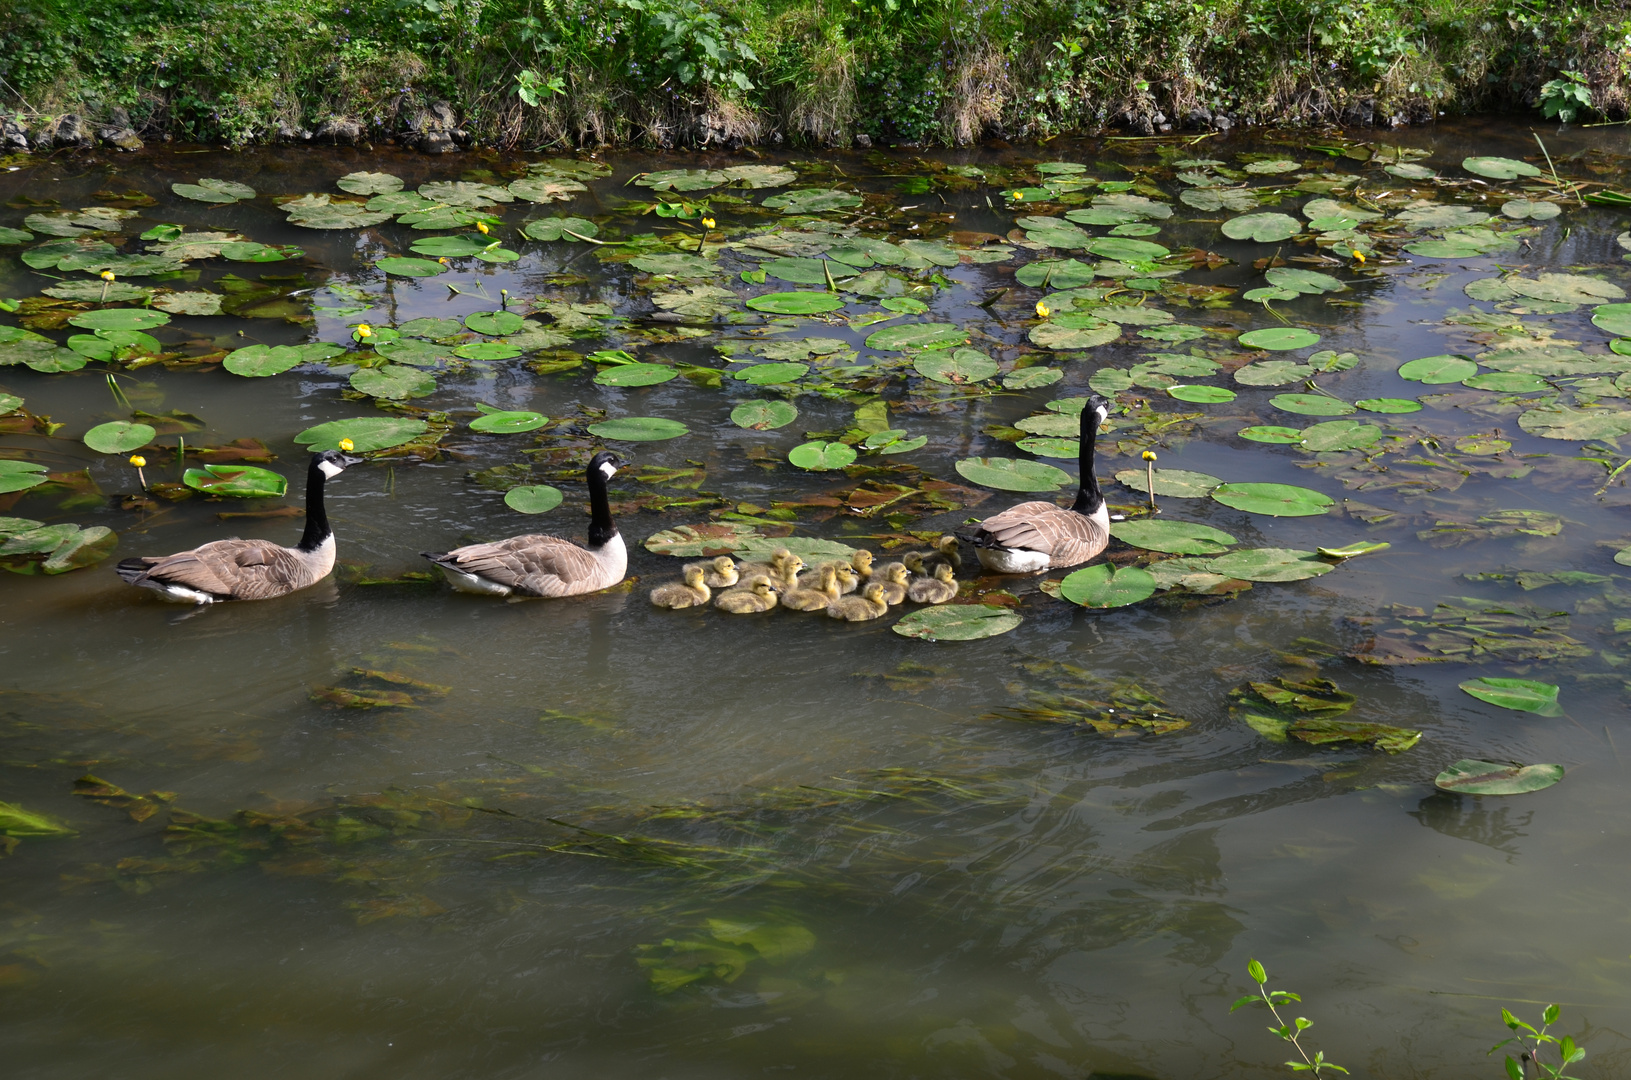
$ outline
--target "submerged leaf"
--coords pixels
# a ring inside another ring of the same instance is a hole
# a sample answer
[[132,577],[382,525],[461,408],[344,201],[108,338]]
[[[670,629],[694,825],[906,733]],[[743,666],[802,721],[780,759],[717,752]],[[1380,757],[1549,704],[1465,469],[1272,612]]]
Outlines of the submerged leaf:
[[1562,715],[1563,711],[1558,700],[1560,689],[1557,685],[1525,679],[1485,677],[1458,684],[1461,690],[1478,699],[1508,709],[1528,712],[1550,717]]
[[1522,765],[1497,763],[1462,758],[1435,778],[1435,785],[1442,790],[1467,794],[1500,796],[1521,794],[1544,789],[1557,783],[1564,777],[1564,766],[1553,764]]

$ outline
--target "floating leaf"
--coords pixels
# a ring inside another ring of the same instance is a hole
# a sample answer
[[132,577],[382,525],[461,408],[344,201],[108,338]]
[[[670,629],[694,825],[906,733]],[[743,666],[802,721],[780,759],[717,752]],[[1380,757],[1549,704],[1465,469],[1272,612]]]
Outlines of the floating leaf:
[[371,196],[396,192],[403,189],[405,181],[394,175],[381,172],[359,171],[350,173],[340,178],[335,184],[341,189],[353,194]]
[[1257,548],[1234,551],[1210,560],[1209,567],[1213,572],[1240,580],[1259,582],[1285,582],[1303,580],[1324,574],[1335,568],[1335,564],[1319,557],[1315,552],[1280,548]]
[[77,530],[61,542],[39,566],[45,574],[54,575],[93,565],[105,559],[118,547],[119,535],[105,526],[93,526]]
[[80,313],[68,318],[71,325],[94,330],[145,330],[168,324],[171,320],[168,314],[147,309],[115,308]]
[[1312,376],[1314,371],[1311,365],[1289,360],[1264,360],[1244,366],[1235,371],[1233,378],[1239,384],[1253,386],[1269,386],[1284,385],[1304,380]]
[[834,294],[822,292],[785,292],[760,295],[746,300],[746,306],[754,310],[779,314],[802,315],[813,315],[837,310],[845,306],[845,302]]
[[1385,398],[1358,399],[1354,404],[1360,409],[1371,412],[1386,414],[1401,414],[1417,412],[1422,409],[1421,403],[1413,399]]
[[1002,384],[1005,389],[1013,390],[1039,388],[1063,380],[1064,372],[1056,368],[1037,366],[1017,370],[1003,377]]
[[211,495],[245,498],[280,497],[286,493],[287,480],[279,474],[262,468],[238,464],[212,464],[186,470],[181,478],[187,486]]
[[603,439],[640,442],[668,440],[688,434],[690,429],[680,422],[658,417],[624,417],[604,421],[587,426],[589,432]]
[[[1154,469],[1155,495],[1162,496],[1188,498],[1204,498],[1223,482],[1217,477],[1194,471],[1170,469]],[[1134,491],[1148,493],[1148,475],[1144,469],[1129,469],[1116,472],[1115,480]]]
[[1556,405],[1524,411],[1518,418],[1518,426],[1528,433],[1544,438],[1578,441],[1594,439],[1615,439],[1631,432],[1631,412],[1604,408],[1577,408]]
[[1110,528],[1111,535],[1122,542],[1147,550],[1182,555],[1218,555],[1237,542],[1235,537],[1221,530],[1197,523],[1155,519],[1141,519],[1113,523]]
[[715,522],[694,526],[681,526],[651,534],[643,544],[649,552],[687,558],[733,553],[752,559],[766,559],[777,547],[784,547],[809,563],[824,559],[840,558],[847,560],[855,554],[855,549],[836,541],[807,537],[772,537],[763,535],[756,527],[740,523]]
[[426,421],[417,419],[384,417],[359,417],[332,421],[306,429],[293,437],[296,444],[307,446],[313,453],[337,449],[341,440],[351,439],[355,453],[367,453],[396,447],[413,441],[426,432],[429,426]]
[[156,437],[156,429],[148,424],[125,421],[115,421],[95,426],[82,437],[85,445],[102,454],[123,454],[145,446]]
[[799,468],[811,471],[829,471],[843,468],[854,463],[858,455],[852,446],[836,442],[812,441],[793,448],[788,455],[789,462]]
[[48,480],[45,466],[30,462],[7,459],[0,459],[0,494],[26,490],[44,483]]
[[737,426],[751,430],[770,430],[786,426],[799,416],[797,408],[790,402],[772,399],[747,401],[735,406],[729,417]]
[[599,227],[587,219],[570,216],[557,216],[528,221],[522,230],[523,234],[534,240],[549,242],[558,241],[576,242],[586,238],[594,238],[599,234]]
[[1484,677],[1460,683],[1459,688],[1475,698],[1510,710],[1523,711],[1550,717],[1562,715],[1563,711],[1558,700],[1560,689],[1558,685],[1524,679]]
[[541,514],[553,509],[563,501],[563,492],[549,485],[530,485],[512,488],[505,493],[504,501],[508,507],[522,514]]
[[1087,315],[1066,315],[1056,316],[1032,328],[1028,334],[1030,340],[1041,347],[1059,350],[1070,350],[1092,348],[1117,340],[1123,332],[1119,324]]
[[1524,177],[1542,175],[1541,170],[1527,162],[1510,158],[1494,156],[1465,157],[1461,166],[1467,171],[1476,175],[1493,179],[1508,180]]
[[1274,395],[1269,402],[1278,409],[1303,415],[1320,416],[1338,416],[1350,414],[1355,411],[1354,405],[1342,400],[1322,394],[1293,393]]
[[1173,398],[1191,403],[1214,404],[1226,403],[1235,400],[1237,394],[1225,388],[1206,385],[1176,385],[1167,388],[1167,393]]
[[1059,469],[1043,463],[1020,459],[974,457],[957,461],[955,467],[958,473],[975,484],[1006,491],[1031,492],[1053,491],[1070,481],[1070,475]]
[[1563,778],[1565,771],[1563,765],[1551,764],[1522,765],[1496,763],[1462,758],[1435,778],[1435,785],[1442,790],[1466,794],[1499,796],[1522,794],[1544,789],[1557,783]]
[[303,363],[318,362],[344,353],[342,347],[328,343],[313,343],[305,346],[276,346],[254,345],[235,350],[227,356],[223,364],[227,371],[243,377],[264,377],[279,374]]
[[1392,546],[1386,542],[1359,541],[1342,547],[1317,547],[1317,552],[1321,557],[1340,559],[1347,559],[1375,553],[1385,550]]
[[1302,440],[1302,430],[1290,427],[1265,425],[1247,427],[1236,433],[1242,438],[1256,442],[1274,444],[1300,444]]
[[181,314],[195,316],[207,316],[220,314],[224,298],[222,295],[206,291],[160,292],[153,297],[151,303],[154,308],[172,314]]
[[1562,209],[1555,203],[1544,201],[1535,201],[1520,198],[1507,201],[1501,205],[1501,211],[1504,216],[1519,220],[1533,220],[1538,221],[1549,220],[1558,216]]
[[1278,517],[1313,516],[1324,515],[1335,502],[1331,498],[1313,490],[1290,485],[1267,483],[1224,483],[1211,492],[1211,498],[1225,505],[1248,512]]
[[229,204],[256,197],[256,191],[247,185],[218,179],[204,178],[196,184],[174,183],[170,187],[174,193],[190,200],[220,204]]
[[959,385],[981,382],[997,374],[999,370],[997,363],[985,354],[973,349],[962,348],[948,353],[938,352],[921,355],[914,361],[914,368],[919,374],[939,383]]
[[1155,578],[1146,570],[1135,567],[1115,568],[1107,564],[1099,564],[1075,571],[1064,578],[1059,587],[1059,595],[1065,599],[1084,607],[1099,609],[1122,607],[1141,602],[1154,594],[1157,589]]
[[389,257],[376,260],[374,265],[388,274],[399,276],[421,278],[436,276],[444,272],[448,268],[435,260],[406,257]]
[[1357,449],[1374,444],[1380,440],[1383,433],[1380,427],[1352,420],[1336,420],[1312,425],[1302,431],[1302,443],[1305,449],[1317,452],[1341,451]]
[[485,433],[506,434],[521,433],[538,429],[544,426],[549,422],[547,417],[534,411],[518,410],[488,412],[471,421],[469,426],[473,430]]
[[925,607],[906,616],[895,623],[891,630],[902,636],[930,642],[972,640],[996,636],[1013,630],[1023,622],[1023,617],[1009,609],[993,605],[966,605],[958,604]]
[[516,358],[522,354],[522,349],[503,341],[484,341],[470,343],[456,347],[453,351],[455,356],[465,359],[485,361],[499,361]]
[[637,363],[610,366],[596,374],[593,381],[600,385],[623,387],[639,387],[659,384],[677,378],[678,372],[674,367],[662,364]]
[[525,320],[514,312],[502,311],[472,313],[464,319],[464,326],[473,331],[487,335],[496,336],[515,333],[523,328]]
[[1287,240],[1298,233],[1301,228],[1300,223],[1294,218],[1284,214],[1267,212],[1247,214],[1230,219],[1222,224],[1221,230],[1224,236],[1237,240],[1252,240],[1260,242],[1275,242]]
[[915,348],[926,349],[940,349],[963,344],[968,340],[968,332],[955,325],[947,323],[917,323],[885,328],[875,332],[866,338],[866,346],[876,349],[891,351],[904,351]]
[[1317,271],[1280,267],[1272,267],[1265,272],[1266,279],[1276,287],[1302,294],[1317,294],[1347,291],[1347,286],[1335,277]]
[[782,210],[783,214],[811,214],[859,206],[862,202],[861,197],[852,193],[829,189],[812,188],[795,190],[766,198],[763,203],[765,207]]
[[435,391],[437,385],[434,375],[417,368],[398,364],[387,364],[381,367],[360,369],[351,375],[349,382],[353,389],[373,397],[391,400],[403,400],[424,397]]
[[736,378],[751,385],[777,385],[792,382],[804,376],[809,370],[809,365],[804,363],[782,362],[776,363],[758,364],[737,373]]
[[1274,351],[1286,351],[1308,347],[1318,343],[1321,339],[1319,335],[1305,329],[1294,327],[1274,327],[1241,334],[1237,340],[1240,344],[1253,348]]

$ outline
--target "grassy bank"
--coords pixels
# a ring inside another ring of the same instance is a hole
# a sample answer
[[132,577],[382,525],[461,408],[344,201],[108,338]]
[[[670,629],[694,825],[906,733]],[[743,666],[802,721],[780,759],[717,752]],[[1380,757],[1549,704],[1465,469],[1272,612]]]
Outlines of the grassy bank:
[[435,101],[451,102],[460,127],[482,142],[508,146],[638,143],[660,145],[776,141],[847,145],[857,134],[888,142],[961,143],[992,135],[1014,138],[1123,125],[1140,132],[1201,124],[1221,112],[1235,122],[1422,122],[1440,113],[1535,106],[1544,84],[1568,70],[1583,75],[1600,116],[1623,117],[1631,100],[1631,4],[1624,0],[826,0],[110,0],[0,0],[0,100],[36,127],[68,111],[101,121],[123,108],[142,135],[231,143],[266,141],[306,131],[356,132],[333,118],[356,120],[367,139],[438,124],[421,109]]

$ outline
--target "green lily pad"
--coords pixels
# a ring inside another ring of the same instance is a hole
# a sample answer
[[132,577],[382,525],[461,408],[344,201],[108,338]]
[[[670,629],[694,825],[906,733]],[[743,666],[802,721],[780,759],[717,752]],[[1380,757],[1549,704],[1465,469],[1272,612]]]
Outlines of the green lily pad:
[[1462,436],[1455,440],[1454,447],[1458,452],[1476,456],[1494,456],[1510,450],[1512,445],[1509,441],[1490,435]]
[[1302,444],[1308,451],[1323,452],[1353,450],[1372,445],[1380,440],[1383,433],[1381,427],[1352,420],[1334,420],[1312,425],[1302,431]]
[[830,278],[835,281],[854,276],[858,270],[845,264],[816,258],[800,257],[783,257],[760,262],[760,269],[780,280],[809,285],[825,285]]
[[[1182,498],[1204,498],[1224,482],[1217,477],[1195,471],[1171,469],[1154,469],[1155,495]],[[1149,477],[1145,469],[1128,469],[1119,471],[1115,475],[1116,481],[1133,490],[1148,494]]]
[[1180,193],[1180,201],[1187,205],[1203,212],[1214,212],[1225,210],[1237,213],[1250,210],[1258,205],[1258,199],[1254,191],[1247,188],[1220,189],[1216,188],[1190,188]]
[[428,422],[418,419],[386,417],[358,417],[332,421],[305,429],[294,437],[294,442],[316,452],[338,449],[341,440],[350,439],[353,444],[353,451],[360,454],[393,448],[412,442],[428,430]]
[[921,300],[911,297],[892,297],[879,300],[879,305],[888,310],[903,314],[914,315],[924,314],[929,310],[929,306]]
[[340,178],[336,183],[340,189],[353,194],[371,196],[391,193],[403,190],[404,182],[401,178],[391,174],[382,172],[359,171],[350,173]]
[[998,364],[985,354],[973,349],[961,348],[949,353],[943,351],[919,355],[914,362],[914,369],[925,377],[942,384],[961,385],[981,382],[997,374],[999,370]]
[[959,604],[926,607],[907,615],[892,626],[892,630],[901,636],[930,642],[975,640],[997,636],[1013,630],[1023,622],[1023,617],[1010,609],[994,605],[966,605]]
[[1123,331],[1119,324],[1087,315],[1064,314],[1055,316],[1031,328],[1027,335],[1030,341],[1044,348],[1059,350],[1074,350],[1091,348],[1110,343],[1121,337]]
[[118,534],[105,526],[93,526],[82,529],[78,529],[59,544],[39,566],[45,574],[54,575],[93,565],[103,560],[117,548],[119,541]]
[[1536,375],[1526,373],[1497,371],[1479,374],[1463,380],[1461,384],[1470,388],[1512,393],[1525,393],[1546,391],[1552,389],[1551,384]]
[[674,367],[662,364],[636,363],[637,364],[616,365],[603,369],[592,380],[599,385],[623,387],[637,387],[654,385],[669,381],[677,376],[678,372]]
[[1282,426],[1261,425],[1244,428],[1237,433],[1241,438],[1256,442],[1272,444],[1301,444],[1302,434],[1300,429]]
[[1173,398],[1187,402],[1207,404],[1219,404],[1236,400],[1236,394],[1228,389],[1207,385],[1176,385],[1167,388],[1167,393]]
[[181,314],[195,316],[207,316],[220,314],[224,297],[219,294],[206,291],[159,292],[151,301],[154,308],[172,314]]
[[1105,258],[1128,262],[1143,261],[1152,261],[1171,254],[1170,249],[1152,242],[1129,238],[1112,236],[1095,240],[1087,245],[1086,250],[1090,253]]
[[523,350],[504,341],[486,341],[484,342],[474,342],[456,347],[453,351],[455,356],[465,359],[485,361],[498,361],[512,359],[521,355]]
[[771,399],[744,401],[732,410],[730,418],[737,426],[751,430],[770,430],[786,426],[799,416],[796,406],[789,402]]
[[422,238],[413,242],[409,248],[416,253],[435,258],[445,257],[449,258],[470,257],[487,248],[491,244],[483,236],[476,234],[471,236],[437,236]]
[[1511,180],[1519,177],[1540,176],[1543,172],[1535,166],[1520,160],[1496,156],[1478,156],[1465,158],[1461,166],[1468,172],[1484,177],[1502,180]]
[[1402,414],[1420,411],[1423,407],[1419,401],[1412,399],[1386,398],[1371,398],[1358,400],[1354,403],[1357,408],[1371,412],[1386,414]]
[[1293,549],[1271,548],[1255,548],[1235,551],[1211,559],[1209,566],[1212,572],[1236,579],[1257,582],[1285,582],[1303,580],[1321,575],[1335,568],[1335,564],[1319,557],[1315,552]]
[[1573,408],[1555,405],[1526,411],[1518,416],[1518,426],[1528,433],[1544,438],[1577,441],[1596,439],[1612,440],[1631,433],[1631,412],[1605,408]]
[[1111,535],[1122,542],[1147,550],[1182,555],[1219,555],[1238,542],[1235,537],[1219,529],[1196,523],[1151,518],[1112,523],[1110,529]]
[[789,462],[799,468],[811,471],[829,471],[843,468],[854,463],[858,454],[852,446],[837,442],[811,441],[793,448],[788,455]]
[[1545,201],[1535,201],[1521,198],[1507,201],[1501,205],[1501,211],[1504,216],[1518,220],[1530,220],[1541,221],[1553,219],[1560,215],[1562,209],[1556,203]]
[[794,190],[766,198],[763,203],[766,208],[779,209],[785,214],[812,214],[860,206],[863,198],[852,193],[829,189],[810,188]]
[[435,260],[406,257],[389,257],[376,260],[374,265],[388,274],[406,277],[423,278],[437,276],[448,268]]
[[187,486],[207,494],[240,498],[260,498],[281,497],[286,493],[287,481],[282,475],[262,468],[238,464],[214,464],[185,470],[182,479]]
[[522,229],[523,234],[534,240],[549,242],[559,241],[576,242],[596,237],[599,232],[599,227],[587,219],[571,216],[558,216],[529,221]]
[[46,467],[35,463],[0,458],[0,494],[26,490],[46,482],[48,478]]
[[1289,360],[1264,360],[1241,367],[1233,375],[1234,380],[1242,385],[1257,386],[1270,386],[1285,385],[1310,378],[1315,373],[1311,365]]
[[91,449],[104,454],[116,454],[127,453],[150,443],[156,436],[156,429],[148,424],[125,421],[116,421],[98,425],[87,431],[82,440]]
[[1265,271],[1265,277],[1273,286],[1301,294],[1319,294],[1346,291],[1348,286],[1336,278],[1326,274],[1310,270],[1279,267],[1274,267]]
[[538,429],[544,426],[549,422],[547,417],[534,411],[522,410],[506,410],[485,413],[470,422],[470,428],[479,432],[501,434],[521,433]]
[[0,416],[7,415],[15,412],[21,408],[25,399],[16,395],[0,393]]
[[567,175],[544,173],[514,181],[508,185],[508,192],[518,198],[535,203],[565,202],[588,190],[584,184]]
[[319,342],[301,346],[269,346],[258,344],[235,350],[227,356],[222,366],[229,372],[244,377],[264,377],[279,374],[303,363],[319,362],[343,354],[345,349],[330,343]]
[[680,422],[658,417],[624,417],[604,421],[588,426],[587,431],[601,438],[618,441],[633,441],[637,442],[664,441],[688,434],[690,429]]
[[1500,796],[1522,794],[1544,789],[1557,783],[1563,778],[1565,771],[1563,765],[1551,764],[1522,765],[1487,762],[1471,759],[1462,759],[1435,777],[1435,785],[1442,790],[1467,794]]
[[523,328],[524,320],[521,316],[509,311],[476,312],[464,318],[464,326],[473,331],[492,336],[498,336],[515,333]]
[[1317,554],[1323,557],[1343,560],[1379,552],[1390,548],[1391,544],[1384,542],[1362,541],[1339,547],[1317,547]]
[[1090,285],[1094,279],[1094,268],[1089,264],[1076,260],[1046,260],[1029,263],[1018,270],[1014,276],[1020,284],[1038,288],[1071,289]]
[[1038,462],[1020,459],[974,457],[957,461],[955,467],[958,473],[973,483],[1005,491],[1030,492],[1053,491],[1069,482],[1071,478],[1069,474],[1055,467]]
[[246,199],[252,199],[256,197],[255,189],[239,183],[208,178],[203,178],[196,184],[172,183],[171,189],[174,193],[190,200],[218,204],[231,204]]
[[790,362],[778,362],[775,363],[758,364],[737,373],[736,378],[751,385],[778,385],[795,381],[809,372],[809,365],[804,363]]
[[1475,698],[1510,710],[1523,711],[1550,717],[1562,715],[1563,711],[1558,700],[1560,688],[1555,684],[1523,679],[1484,677],[1460,683],[1459,688]]
[[1053,384],[1064,379],[1064,372],[1056,368],[1041,366],[1034,366],[1017,370],[1003,377],[1002,384],[1005,389],[1013,390],[1037,388]]
[[1503,279],[1503,284],[1517,295],[1536,300],[1568,305],[1601,304],[1605,301],[1625,300],[1625,290],[1618,285],[1590,275],[1562,273],[1539,273],[1533,279],[1513,275]]
[[796,181],[798,174],[793,169],[779,165],[744,165],[727,167],[721,171],[728,183],[737,183],[748,189],[765,189],[785,186]]
[[889,351],[905,351],[911,349],[941,349],[964,344],[968,339],[968,332],[953,324],[945,323],[916,323],[886,328],[875,332],[866,338],[865,344],[871,348]]
[[1284,214],[1268,212],[1241,215],[1223,223],[1221,230],[1226,237],[1237,240],[1251,240],[1259,242],[1277,242],[1289,239],[1302,229],[1297,219]]
[[69,281],[42,289],[44,295],[66,300],[117,303],[144,300],[153,294],[154,289],[121,281],[107,282],[91,280],[87,281]]
[[387,364],[381,367],[360,369],[350,376],[349,383],[353,389],[373,397],[391,400],[403,400],[424,397],[435,391],[437,385],[434,375],[415,367],[395,364]]
[[1211,497],[1224,505],[1247,512],[1277,517],[1317,516],[1325,514],[1335,502],[1331,498],[1319,492],[1297,486],[1268,483],[1224,483],[1211,492]]
[[1014,444],[1019,450],[1038,456],[1066,460],[1078,460],[1080,453],[1080,439],[1048,437],[1028,437],[1020,440]]
[[1241,344],[1252,348],[1274,351],[1286,351],[1304,348],[1317,344],[1321,340],[1320,335],[1299,327],[1274,327],[1241,334],[1237,340]]
[[509,508],[523,514],[541,514],[553,509],[563,501],[563,492],[549,485],[529,485],[512,488],[505,493],[504,501]]
[[822,292],[785,292],[760,295],[746,300],[746,306],[750,309],[778,314],[801,315],[814,315],[838,310],[845,306],[845,301],[833,294]]
[[1466,228],[1482,224],[1491,220],[1491,215],[1484,211],[1467,206],[1450,204],[1431,204],[1401,211],[1398,216],[1400,223],[1409,228],[1417,230]]
[[67,320],[73,326],[96,330],[145,330],[168,324],[171,320],[168,314],[147,309],[117,308],[78,313]]
[[1073,572],[1065,577],[1059,587],[1059,596],[1071,602],[1091,609],[1107,609],[1128,606],[1146,600],[1157,591],[1156,579],[1146,570],[1135,567],[1115,568],[1107,564],[1097,564]]
[[1321,394],[1292,393],[1275,395],[1269,402],[1278,409],[1303,415],[1320,416],[1338,416],[1350,414],[1355,411],[1354,406],[1345,401]]
[[715,263],[703,257],[687,254],[657,254],[638,257],[630,260],[629,265],[646,273],[666,275],[677,277],[705,277],[720,273],[720,267]]

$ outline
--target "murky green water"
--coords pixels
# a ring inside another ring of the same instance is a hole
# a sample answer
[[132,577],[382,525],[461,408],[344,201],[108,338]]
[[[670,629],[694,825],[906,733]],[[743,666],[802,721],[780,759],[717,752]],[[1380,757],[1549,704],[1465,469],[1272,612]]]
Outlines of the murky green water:
[[[770,254],[713,247],[787,227],[788,217],[713,193],[712,276],[668,282],[608,257],[621,249],[519,236],[521,223],[561,212],[593,221],[608,242],[655,230],[657,255],[696,248],[696,226],[628,211],[641,170],[754,164],[754,159],[621,157],[568,203],[499,207],[494,236],[522,257],[504,264],[457,257],[441,277],[388,279],[372,263],[436,233],[396,224],[322,231],[293,226],[270,197],[327,191],[347,172],[502,184],[524,173],[523,160],[215,152],[41,164],[0,175],[1,224],[97,204],[137,210],[112,239],[127,254],[160,222],[304,249],[285,263],[194,258],[181,278],[120,277],[143,286],[238,295],[269,275],[261,315],[178,316],[151,332],[174,358],[53,373],[0,368],[0,390],[63,427],[54,435],[13,413],[0,456],[44,464],[62,482],[0,498],[0,514],[117,530],[119,557],[175,551],[233,534],[294,542],[298,519],[221,517],[265,502],[141,499],[132,467],[79,442],[90,426],[131,416],[106,387],[112,369],[134,410],[189,413],[188,447],[260,439],[293,480],[303,473],[302,429],[380,409],[349,390],[344,357],[253,380],[186,359],[257,344],[351,343],[350,324],[393,325],[552,301],[603,305],[554,346],[512,360],[442,362],[434,392],[393,407],[448,429],[427,455],[381,456],[330,486],[342,573],[290,598],[185,614],[95,568],[0,580],[0,799],[67,824],[74,836],[23,839],[0,864],[0,1051],[8,1076],[559,1077],[1269,1075],[1286,1056],[1254,1013],[1227,1014],[1252,956],[1303,997],[1317,1045],[1359,1077],[1494,1075],[1499,1006],[1561,1000],[1567,1030],[1588,1035],[1587,1077],[1619,1073],[1628,1018],[1623,797],[1630,592],[1613,554],[1631,541],[1612,437],[1540,438],[1518,419],[1551,403],[1592,424],[1628,409],[1608,341],[1587,304],[1468,297],[1469,281],[1561,271],[1624,285],[1623,210],[1583,206],[1532,179],[1471,181],[1463,157],[1533,153],[1527,131],[1473,126],[1381,137],[1454,182],[1417,181],[1295,142],[1200,144],[1161,159],[1148,144],[1080,144],[923,160],[901,154],[787,159],[805,186],[871,193],[820,218],[873,238],[950,238],[958,265],[900,267],[876,288],[925,299],[930,312],[862,326],[878,298],[847,293],[842,313],[780,322],[742,308],[686,324],[651,320],[653,294],[704,283],[749,295],[822,286],[740,280]],[[1162,467],[1309,488],[1336,500],[1324,516],[1265,517],[1202,498],[1162,498],[1163,519],[1210,523],[1254,548],[1392,544],[1315,579],[1093,612],[1004,581],[1025,622],[995,639],[935,645],[814,616],[653,611],[643,593],[679,566],[637,542],[680,524],[791,520],[796,532],[880,549],[1028,498],[967,483],[953,466],[971,455],[1032,458],[992,433],[1085,390],[1094,373],[1192,351],[1222,368],[1180,381],[1234,389],[1235,402],[1187,405],[1146,372],[1099,463],[1112,504],[1135,511],[1143,496],[1109,481],[1153,447]],[[1133,264],[1147,302],[1206,335],[1170,343],[1126,333],[1095,349],[1050,351],[1028,343],[1041,290],[1015,283],[1016,267],[1077,252],[1018,247],[998,261],[970,262],[1028,215],[1063,216],[1114,189],[1005,209],[1003,190],[1041,183],[1034,161],[1081,162],[1098,180],[1153,183],[1176,210],[1141,240],[1222,256],[1164,280]],[[542,528],[582,533],[584,425],[605,415],[679,419],[689,435],[615,448],[639,462],[612,485],[637,582],[632,592],[510,605],[407,579],[420,551]],[[1351,414],[1383,431],[1367,449],[1318,453],[1238,438],[1243,426],[1324,423],[1269,404],[1305,385],[1243,385],[1230,374],[1247,361],[1304,360],[1319,348],[1355,353],[1357,364],[1313,379],[1336,399],[1425,398],[1420,412]],[[840,338],[858,352],[778,387],[693,375],[638,389],[597,385],[593,362],[540,375],[526,365],[616,347],[652,362],[724,368],[719,350],[806,337]],[[1421,731],[1410,750],[1272,740],[1244,722],[1229,695],[1248,682],[1320,676],[1358,699],[1345,718]],[[1384,215],[1331,242],[1228,240],[1218,228],[1237,213],[1176,202],[1185,170],[1228,189],[1245,162],[1281,158],[1299,167],[1244,174],[1280,214],[1321,196]],[[876,329],[927,321],[954,323],[1002,365],[1052,363],[1064,380],[1038,389],[940,385],[917,375],[911,354],[862,344]],[[838,438],[877,395],[921,450],[862,457],[853,475],[794,469],[785,454],[808,438]],[[1401,363],[1443,353],[1496,361],[1522,340],[1546,381],[1526,394],[1403,380]],[[1557,787],[1506,799],[1434,793],[1433,777],[1459,758],[1566,765]],[[1207,304],[1172,283],[1262,288],[1254,261],[1278,254],[1349,287],[1260,305],[1233,293]],[[1416,196],[1495,214],[1453,259],[1402,251],[1444,232],[1400,223]],[[1563,177],[1620,185],[1619,135],[1547,134]],[[1561,686],[1561,717],[1500,709],[1457,689],[1477,676],[1520,676]],[[0,296],[23,298],[88,271],[35,270],[19,261],[47,235],[0,249]],[[1232,335],[1281,325],[1273,312],[1322,336],[1317,348],[1254,354]],[[558,422],[526,435],[472,433],[477,404],[538,411]],[[801,415],[775,431],[744,430],[728,417],[744,399],[791,399]],[[170,192],[203,176],[252,184],[258,198],[215,207]],[[557,483],[567,501],[540,518],[507,509],[503,487]],[[1133,683],[1188,725],[1157,732],[1124,722]],[[0,319],[58,342],[77,331],[36,306]],[[1497,206],[1516,194],[1563,206],[1549,221],[1511,220]],[[146,454],[153,485],[179,481],[174,449]],[[1512,447],[1495,455],[1456,450],[1457,439],[1494,433]],[[869,516],[883,484],[918,490]],[[924,500],[928,480],[950,482],[950,510]],[[1012,710],[1074,697],[1052,720]],[[755,205],[788,189],[728,190]],[[386,692],[398,707],[342,707]]]

